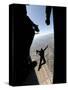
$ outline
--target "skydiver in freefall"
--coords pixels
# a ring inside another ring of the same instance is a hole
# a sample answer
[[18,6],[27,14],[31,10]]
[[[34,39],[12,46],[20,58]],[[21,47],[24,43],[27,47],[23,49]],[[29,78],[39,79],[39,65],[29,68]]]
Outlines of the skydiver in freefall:
[[[41,66],[42,65],[46,63],[46,61],[44,55],[44,51],[48,48],[48,44],[45,48],[46,49],[42,49],[42,47],[40,51],[38,50],[36,50],[36,52],[39,56],[40,54],[40,61],[38,71],[40,70]],[[42,62],[43,60],[43,64]]]

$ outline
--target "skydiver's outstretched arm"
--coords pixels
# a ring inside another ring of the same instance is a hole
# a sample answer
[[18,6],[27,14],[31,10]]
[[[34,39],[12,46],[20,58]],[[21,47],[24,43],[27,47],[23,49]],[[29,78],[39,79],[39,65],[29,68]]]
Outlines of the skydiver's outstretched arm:
[[36,52],[41,52],[38,50],[36,50]]
[[36,54],[40,53],[40,51],[38,50],[36,50]]
[[48,47],[48,45],[47,45],[44,50],[45,51]]

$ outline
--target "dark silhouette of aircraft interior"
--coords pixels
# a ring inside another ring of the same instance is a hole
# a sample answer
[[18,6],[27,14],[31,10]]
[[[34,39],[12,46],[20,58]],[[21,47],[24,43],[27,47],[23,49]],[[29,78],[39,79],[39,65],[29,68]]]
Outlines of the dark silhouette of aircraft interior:
[[[37,25],[31,21],[31,19],[27,16],[27,12],[26,7],[25,5],[17,4],[12,4],[10,5],[9,6],[9,84],[15,86],[20,85],[18,86],[23,85],[34,85],[39,84],[39,83],[36,76],[34,69],[34,68],[37,64],[38,63],[34,61],[33,63],[30,56],[30,48],[35,34],[35,30],[37,32],[39,32],[39,29]],[[30,73],[30,72],[34,72],[33,73],[31,78],[35,80],[31,80],[31,82],[29,78],[29,81],[26,80]]]
[[[31,59],[30,52],[30,48],[34,38],[35,32],[38,33],[39,31],[38,25],[37,25],[31,20],[29,16],[27,16],[27,14],[26,5],[22,4],[12,4],[10,5],[9,6],[9,84],[13,86],[28,85],[38,85],[39,83],[39,81],[38,80],[34,69],[37,64],[37,62],[36,61],[32,61]],[[66,8],[64,7],[54,7],[56,6],[52,7],[48,6],[46,8],[46,24],[49,25],[50,23],[50,19],[51,9],[53,9],[53,14],[54,30],[54,70],[53,83],[65,83],[66,81]],[[29,77],[30,75],[31,73],[31,77]]]
[[53,8],[53,15],[54,29],[54,72],[53,83],[66,83],[66,7],[61,7],[51,6],[47,6],[46,9],[46,13],[45,11],[46,15],[46,20],[45,21],[48,26],[50,23],[50,19],[51,11]]

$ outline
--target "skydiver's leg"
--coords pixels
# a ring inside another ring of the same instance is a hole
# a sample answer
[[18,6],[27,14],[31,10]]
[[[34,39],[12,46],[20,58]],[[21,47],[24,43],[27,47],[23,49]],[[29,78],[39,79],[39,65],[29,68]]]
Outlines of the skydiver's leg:
[[47,63],[46,62],[45,58],[43,56],[43,64]]
[[40,56],[40,61],[38,71],[40,70],[42,61],[42,58]]

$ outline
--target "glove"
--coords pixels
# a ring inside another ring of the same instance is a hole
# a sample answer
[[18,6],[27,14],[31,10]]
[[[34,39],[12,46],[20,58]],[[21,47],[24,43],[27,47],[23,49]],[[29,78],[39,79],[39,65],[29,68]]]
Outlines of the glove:
[[45,21],[48,26],[50,24],[50,20],[47,20]]

